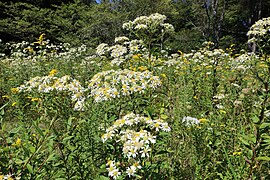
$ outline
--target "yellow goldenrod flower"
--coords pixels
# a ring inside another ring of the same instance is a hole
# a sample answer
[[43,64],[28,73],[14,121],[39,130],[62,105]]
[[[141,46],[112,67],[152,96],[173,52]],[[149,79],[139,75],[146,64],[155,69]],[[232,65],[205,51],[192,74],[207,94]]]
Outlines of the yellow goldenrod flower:
[[224,110],[220,110],[218,111],[222,114],[226,114],[226,111]]
[[141,66],[137,68],[139,69],[137,70],[143,71],[147,70],[147,67],[143,66]]
[[21,139],[19,138],[17,138],[16,142],[11,145],[16,146],[20,146],[21,144]]
[[39,37],[38,41],[39,39],[39,42],[42,42],[44,39],[45,33],[42,33]]
[[243,153],[240,151],[238,152],[233,152],[233,156],[240,155]]
[[208,120],[205,118],[201,118],[200,120],[199,118],[200,123],[206,123]]
[[9,95],[5,95],[1,97],[4,98],[9,99],[11,97]]
[[136,54],[131,57],[134,59],[139,59],[140,58],[138,54]]
[[40,101],[40,98],[32,98],[31,100],[32,102],[39,101]]
[[186,64],[190,64],[190,62],[186,59],[184,59],[184,63]]
[[181,57],[182,56],[183,56],[184,53],[182,51],[178,50],[178,51]]
[[11,92],[15,94],[19,92],[19,89],[17,88],[11,88]]
[[264,68],[268,68],[268,65],[264,63],[260,63],[259,66],[260,67]]
[[29,52],[34,52],[34,50],[30,47],[26,47],[28,48],[23,49]]
[[50,76],[54,76],[58,71],[56,69],[52,69],[49,74]]
[[161,77],[166,78],[166,74],[161,74]]

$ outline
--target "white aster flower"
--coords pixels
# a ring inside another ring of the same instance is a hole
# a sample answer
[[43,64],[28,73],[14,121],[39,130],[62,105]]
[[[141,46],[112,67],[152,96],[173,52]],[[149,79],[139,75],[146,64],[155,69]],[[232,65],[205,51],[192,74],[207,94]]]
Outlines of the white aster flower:
[[193,117],[187,116],[188,117],[184,117],[182,120],[182,122],[188,126],[198,125],[200,122],[198,119]]

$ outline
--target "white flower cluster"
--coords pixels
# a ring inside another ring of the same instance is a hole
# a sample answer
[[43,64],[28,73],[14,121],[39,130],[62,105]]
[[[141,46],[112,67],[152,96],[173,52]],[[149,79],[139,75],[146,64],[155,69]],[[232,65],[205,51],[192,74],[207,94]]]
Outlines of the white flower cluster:
[[234,59],[234,61],[232,61],[232,69],[233,69],[241,71],[246,71],[246,70],[251,68],[251,64],[255,59],[259,59],[259,58],[256,54],[252,53],[245,53],[243,54],[242,54]]
[[224,52],[225,51],[221,49],[217,49],[211,50],[203,49],[199,51],[195,51],[191,53],[185,54],[184,53],[183,57],[193,62],[200,63],[204,63],[201,65],[211,65],[208,63],[213,63],[217,60],[215,59],[225,59],[229,57],[229,54]]
[[[137,158],[139,159],[144,158],[148,158],[151,151],[150,144],[156,144],[156,136],[153,136],[149,131],[142,129],[142,127],[148,128],[152,130],[157,132],[161,130],[167,132],[169,132],[171,129],[166,121],[165,123],[162,119],[152,120],[151,118],[145,117],[132,113],[126,115],[120,119],[116,120],[112,126],[107,129],[105,134],[102,135],[102,141],[105,142],[108,140],[113,140],[123,143],[122,154],[129,159],[135,160]],[[126,171],[129,176],[135,173],[138,166],[129,166]],[[111,175],[110,172],[118,171],[114,165],[114,163],[109,171],[109,176]],[[141,127],[141,131],[137,131],[131,130],[137,126]]]
[[188,116],[187,116],[182,119],[182,123],[183,123],[187,126],[189,127],[194,125],[198,125],[200,122],[201,121],[196,118]]
[[265,38],[266,35],[270,35],[270,17],[266,18],[264,18],[256,22],[251,27],[247,34],[248,36],[253,37],[247,42],[258,42],[264,38]]
[[[106,165],[107,166],[106,170],[107,169],[109,173],[108,175],[114,179],[118,179],[116,178],[121,175],[121,173],[117,167],[116,165],[117,163],[115,161],[109,160]],[[137,171],[137,170],[142,168],[142,166],[140,166],[139,162],[135,162],[135,163],[126,169],[126,173],[128,176],[129,177],[134,176]]]
[[159,86],[161,85],[161,81],[159,77],[158,76],[154,76],[151,72],[147,70],[142,72],[137,72],[126,69],[122,70],[114,70],[104,71],[97,74],[93,76],[88,85],[88,89],[89,88],[91,92],[91,96],[93,96],[96,102],[100,102],[110,100],[110,99],[122,96],[126,96],[137,92],[140,93],[144,93],[147,89],[151,88],[154,89]]
[[168,67],[175,66],[175,67],[179,66],[184,62],[181,62],[182,58],[180,55],[176,54],[172,54],[166,59],[168,60],[164,62],[164,65]]
[[104,43],[102,43],[98,45],[96,49],[96,51],[97,55],[101,56],[105,55],[105,52],[106,54],[109,49],[108,44]]
[[121,173],[117,167],[116,166],[115,161],[110,161],[112,160],[108,161],[106,165],[107,167],[106,169],[108,170],[109,174],[108,173],[109,177],[113,177],[113,179],[117,179],[118,176],[122,174]]
[[115,39],[115,43],[123,43],[129,41],[129,38],[128,38],[124,36],[119,36],[121,37],[116,37]]
[[152,14],[149,16],[141,16],[137,18],[133,21],[129,21],[129,22],[123,24],[123,29],[129,30],[131,31],[135,30],[141,31],[152,32],[152,33],[156,32],[161,29],[162,33],[169,33],[174,32],[174,28],[171,24],[163,22],[166,20],[166,16],[158,13],[154,13],[156,14]]
[[13,44],[9,44],[7,43],[8,46],[11,51],[11,55],[9,57],[5,56],[2,61],[10,66],[27,66],[33,68],[31,69],[35,69],[38,64],[43,61],[63,61],[67,62],[72,60],[77,59],[83,55],[84,55],[87,50],[87,49],[86,45],[82,45],[78,47],[76,47],[70,48],[70,44],[68,43],[62,43],[58,45],[53,44],[48,42],[50,40],[46,40],[42,46],[37,46],[28,42],[24,41],[20,43]]
[[170,55],[167,59],[167,61],[163,62],[164,66],[167,67],[174,67],[176,73],[180,69],[184,70],[187,66],[187,65],[191,64],[195,67],[197,64],[198,69],[204,68],[208,70],[207,74],[211,74],[211,68],[215,68],[215,66],[222,66],[226,67],[231,66],[234,61],[234,59],[227,53],[226,53],[221,49],[207,50],[209,49],[202,49],[198,51],[193,51],[190,53],[178,55],[179,54],[174,54]]
[[143,45],[143,42],[139,40],[135,40],[127,41],[130,40],[126,37],[122,36],[123,37],[116,37],[114,42],[119,43],[112,46],[107,45],[109,44],[104,43],[100,44],[96,49],[96,54],[101,57],[105,57],[111,60],[111,65],[115,65],[119,66],[120,65],[124,62],[132,57],[132,53],[133,54],[146,51],[146,49]]
[[17,88],[19,93],[20,92],[29,92],[36,91],[40,93],[49,93],[53,91],[67,91],[71,92],[71,100],[75,103],[74,110],[83,111],[85,99],[84,94],[85,89],[83,88],[78,80],[74,79],[67,75],[60,78],[54,76],[54,74],[50,75],[41,77],[38,76],[33,78],[26,82],[22,85]]
[[127,53],[127,48],[121,45],[115,45],[111,47],[111,55],[114,59],[118,58],[122,56],[126,53]]

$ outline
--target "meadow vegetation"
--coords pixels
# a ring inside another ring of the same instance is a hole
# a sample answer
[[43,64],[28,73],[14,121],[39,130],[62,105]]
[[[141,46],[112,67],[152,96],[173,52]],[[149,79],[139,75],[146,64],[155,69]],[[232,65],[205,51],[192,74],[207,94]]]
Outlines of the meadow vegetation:
[[174,31],[173,25],[168,23],[166,16],[156,13],[148,16],[141,16],[131,21],[123,23],[123,29],[129,32],[129,37],[121,36],[115,38],[115,42],[111,44],[102,43],[94,50],[85,45],[74,47],[67,43],[53,45],[42,33],[36,42],[25,42],[7,45],[10,49],[10,55],[1,54],[0,63],[0,179],[93,179],[97,180],[116,179],[270,179],[270,174],[270,53],[270,18],[265,18],[256,22],[248,33],[250,38],[249,43],[256,43],[257,51],[253,53],[242,50],[240,54],[235,54],[234,43],[228,49],[216,49],[211,41],[203,43],[200,49],[186,53],[180,52],[172,53],[166,49],[165,42]]

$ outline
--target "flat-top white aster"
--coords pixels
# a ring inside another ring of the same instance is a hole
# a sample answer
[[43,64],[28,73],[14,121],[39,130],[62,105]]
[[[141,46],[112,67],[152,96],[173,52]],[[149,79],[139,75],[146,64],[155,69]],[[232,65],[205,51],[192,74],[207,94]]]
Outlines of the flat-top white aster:
[[186,126],[190,126],[197,125],[201,122],[196,118],[188,116],[187,116],[183,118],[182,121]]
[[136,170],[137,168],[136,167],[132,165],[133,166],[128,167],[126,171],[127,174],[130,178],[130,176],[134,176],[135,172],[136,174]]
[[127,96],[136,92],[143,93],[148,90],[156,88],[161,85],[161,81],[159,77],[154,75],[149,71],[137,72],[126,69],[122,70],[114,70],[104,71],[97,74],[92,78],[88,84],[88,88],[91,92],[90,96],[94,97],[95,101],[100,102],[109,100],[123,96]]
[[249,39],[249,42],[258,42],[260,41],[268,35],[269,37],[270,33],[270,17],[266,18],[264,18],[260,20],[259,20],[253,24],[247,34],[247,35],[251,37],[251,39]]
[[[165,122],[161,119],[152,120],[151,118],[138,115],[139,114],[130,113],[120,118],[113,123],[113,125],[106,129],[106,133],[102,135],[101,139],[102,139],[103,143],[107,141],[113,141],[117,143],[122,149],[123,158],[127,158],[129,166],[121,173],[124,174],[125,172],[128,177],[134,176],[137,171],[143,167],[137,162],[143,158],[149,158],[152,150],[150,145],[156,143],[156,137],[150,133],[153,131],[165,131],[167,132],[171,130],[167,122]],[[107,169],[109,172],[109,176],[115,178],[119,176],[121,172],[116,168],[114,161],[109,161],[107,164],[108,168]],[[130,162],[135,162],[133,165],[130,165]]]
[[71,100],[75,103],[74,110],[83,111],[84,109],[85,95],[84,97],[85,88],[81,86],[80,82],[78,80],[74,79],[67,75],[60,78],[54,76],[54,75],[55,74],[41,77],[38,76],[31,79],[18,87],[17,88],[19,92],[31,92],[35,91],[41,93],[49,93],[55,91],[66,91],[70,92],[71,98]]

